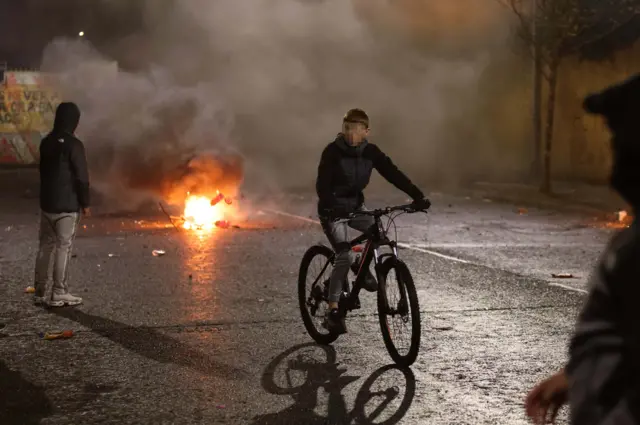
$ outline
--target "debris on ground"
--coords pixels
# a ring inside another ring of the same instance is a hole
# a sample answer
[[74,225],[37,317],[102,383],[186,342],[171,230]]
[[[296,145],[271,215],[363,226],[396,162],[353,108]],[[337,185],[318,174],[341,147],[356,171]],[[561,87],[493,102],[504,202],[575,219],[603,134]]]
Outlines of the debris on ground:
[[119,256],[117,254],[109,253],[108,256],[109,257],[111,258]]
[[528,209],[524,208],[518,208],[517,212],[519,213],[517,214],[524,215],[528,213]]
[[216,205],[220,202],[225,199],[224,195],[222,193],[218,193],[217,196],[212,199],[211,198],[210,204],[211,206],[215,206]]
[[30,286],[26,288],[25,289],[25,293],[31,294],[36,292],[35,288],[31,286]]
[[553,279],[554,278],[567,279],[574,278],[574,275],[569,273],[561,273],[557,274],[552,274]]
[[5,229],[6,232],[8,232],[12,230],[13,228],[13,226],[7,226]]
[[62,339],[66,339],[70,338],[74,336],[74,334],[72,330],[67,330],[63,331],[59,331],[40,333],[39,336],[43,339],[47,340]]
[[153,250],[152,253],[153,256],[157,256],[156,257],[165,255],[167,253],[163,250]]
[[227,229],[231,226],[230,225],[229,221],[224,220],[220,220],[215,222],[215,226],[219,228],[226,229]]

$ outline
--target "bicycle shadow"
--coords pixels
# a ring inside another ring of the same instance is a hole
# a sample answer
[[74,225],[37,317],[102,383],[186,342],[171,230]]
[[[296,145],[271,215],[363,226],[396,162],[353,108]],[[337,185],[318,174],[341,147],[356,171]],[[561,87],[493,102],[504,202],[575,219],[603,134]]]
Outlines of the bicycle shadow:
[[[394,425],[400,422],[409,410],[415,395],[416,382],[412,369],[402,369],[394,365],[385,366],[372,373],[365,381],[359,390],[352,410],[348,411],[347,404],[342,392],[348,385],[360,379],[361,377],[348,375],[345,368],[339,368],[336,362],[336,353],[333,347],[308,343],[290,348],[273,359],[266,368],[262,376],[262,386],[268,392],[275,395],[289,395],[293,400],[293,404],[279,412],[254,417],[252,425],[279,425],[290,424],[323,425],[333,424]],[[372,387],[378,379],[391,370],[397,370],[403,373],[406,383],[406,387],[404,395],[395,411],[384,420],[380,419],[391,403],[398,399],[400,392],[396,385],[381,391],[372,391]],[[286,387],[280,386],[276,383],[276,373],[278,368],[288,357],[297,352],[310,347],[322,350],[326,356],[326,362],[320,362],[312,358],[305,359],[302,355],[288,361],[285,365]],[[321,416],[314,412],[318,406],[319,389],[324,389],[328,396],[327,416]],[[304,374],[304,381],[294,387],[289,375],[292,371]],[[380,397],[384,399],[367,414],[370,401],[377,401]]]

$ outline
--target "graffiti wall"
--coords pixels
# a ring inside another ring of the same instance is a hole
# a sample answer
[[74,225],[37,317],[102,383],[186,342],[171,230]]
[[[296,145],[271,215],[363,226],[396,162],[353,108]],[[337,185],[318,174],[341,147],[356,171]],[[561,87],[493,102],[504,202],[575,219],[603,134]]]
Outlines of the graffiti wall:
[[45,75],[35,72],[5,72],[5,82],[0,87],[0,164],[34,164],[38,162],[38,149],[41,138],[50,131],[55,114],[55,109],[60,102],[58,93],[52,89]]

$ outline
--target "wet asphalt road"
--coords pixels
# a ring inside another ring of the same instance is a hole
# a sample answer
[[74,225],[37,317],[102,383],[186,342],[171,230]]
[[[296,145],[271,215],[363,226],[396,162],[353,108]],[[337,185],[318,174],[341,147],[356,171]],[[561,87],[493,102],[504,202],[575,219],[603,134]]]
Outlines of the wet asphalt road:
[[[297,305],[296,282],[300,258],[308,246],[324,238],[310,218],[313,214],[312,198],[293,198],[285,205],[256,207],[241,229],[220,230],[203,235],[172,229],[163,217],[94,216],[83,221],[71,266],[71,288],[86,301],[80,308],[46,311],[33,306],[23,289],[31,283],[36,247],[37,209],[32,198],[3,203],[0,213],[0,322],[6,326],[0,330],[0,423],[5,424],[430,424],[525,424],[521,400],[533,383],[564,364],[567,341],[584,294],[590,268],[612,232],[590,226],[587,218],[536,211],[518,213],[514,207],[435,194],[433,212],[428,218],[416,215],[398,219],[399,240],[406,244],[400,255],[410,265],[417,286],[424,323],[420,358],[410,371],[394,369],[385,350],[374,313],[375,295],[362,295],[363,309],[348,322],[350,332],[331,347],[313,346],[302,325]],[[69,340],[45,341],[38,338],[38,331],[73,329],[77,335]],[[576,279],[563,280],[550,277],[557,272],[572,272]],[[165,249],[166,255],[154,258],[152,249]],[[369,206],[381,205],[374,197]]]

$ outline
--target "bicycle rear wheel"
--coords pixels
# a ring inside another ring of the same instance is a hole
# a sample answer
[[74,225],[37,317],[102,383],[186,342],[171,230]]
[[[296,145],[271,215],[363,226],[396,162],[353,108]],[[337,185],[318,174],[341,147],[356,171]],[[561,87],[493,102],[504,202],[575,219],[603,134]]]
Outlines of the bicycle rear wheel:
[[[379,287],[377,299],[378,303],[378,313],[381,331],[386,348],[394,362],[399,366],[407,367],[414,363],[419,352],[421,333],[421,320],[417,294],[412,276],[406,264],[397,258],[388,258],[381,266],[379,280]],[[411,329],[407,333],[405,325],[410,325]],[[409,341],[404,341],[405,337]]]
[[299,272],[298,291],[299,305],[304,325],[310,336],[319,344],[328,345],[335,341],[339,335],[330,332],[322,326],[328,310],[328,290],[329,280],[333,266],[334,251],[323,245],[315,245],[308,249],[302,259]]

